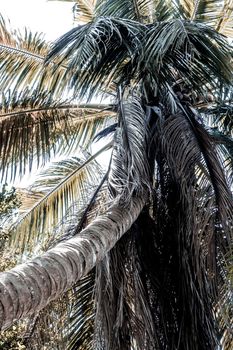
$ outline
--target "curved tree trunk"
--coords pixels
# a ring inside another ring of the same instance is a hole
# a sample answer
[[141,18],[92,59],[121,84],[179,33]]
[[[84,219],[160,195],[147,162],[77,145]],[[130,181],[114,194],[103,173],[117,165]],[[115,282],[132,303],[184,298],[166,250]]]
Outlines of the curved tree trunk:
[[124,233],[129,229],[140,213],[146,201],[146,195],[145,198],[134,198],[129,208],[122,208],[118,203],[114,204],[102,215],[98,217],[79,234],[65,242],[60,243],[55,247],[38,257],[29,262],[18,266],[7,272],[0,273],[0,328],[4,329],[10,326],[14,321],[27,316],[42,309],[51,301],[59,297],[63,293],[71,288],[79,279],[87,274],[105,255],[115,244]]

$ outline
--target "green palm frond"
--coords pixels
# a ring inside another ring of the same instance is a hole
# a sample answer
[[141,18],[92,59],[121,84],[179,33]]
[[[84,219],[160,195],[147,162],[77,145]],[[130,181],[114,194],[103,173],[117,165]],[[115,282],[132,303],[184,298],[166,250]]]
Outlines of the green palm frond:
[[61,153],[65,148],[67,153],[76,150],[79,144],[86,147],[95,134],[100,128],[108,117],[114,114],[110,111],[100,110],[101,106],[93,105],[94,108],[89,108],[85,106],[72,105],[66,101],[54,102],[47,93],[30,93],[27,89],[19,94],[10,94],[2,96],[0,117],[0,147],[1,169],[1,176],[9,179],[14,180],[16,176],[22,176],[28,171],[43,164],[53,156]]
[[207,121],[211,126],[214,131],[214,128],[218,131],[223,135],[227,137],[233,137],[233,107],[231,103],[226,103],[222,102],[218,104],[217,104],[208,107],[203,110],[204,114],[203,114]]
[[210,108],[206,110],[206,117],[208,122],[211,126],[210,132],[214,140],[219,145],[221,156],[223,160],[224,165],[226,174],[229,180],[230,186],[233,187],[233,139],[233,110],[231,105],[227,104],[221,104],[214,107]]
[[67,73],[70,77],[68,86],[75,89],[80,97],[90,96],[100,89],[104,91],[111,85],[136,86],[149,94],[148,99],[159,94],[166,96],[179,79],[186,85],[205,96],[209,90],[219,88],[219,84],[231,86],[232,79],[231,56],[229,51],[230,47],[221,35],[209,27],[201,24],[184,21],[177,19],[150,25],[144,25],[128,19],[108,18],[98,18],[97,20],[73,29],[58,40],[53,47],[47,58],[47,62],[56,59],[61,64],[64,58],[68,63]]
[[[210,91],[214,91],[219,89],[219,85],[227,86],[231,85],[232,78],[231,57],[228,44],[221,36],[209,27],[198,23],[194,23],[175,19],[168,22],[163,22],[149,29],[146,36],[144,53],[146,58],[145,66],[141,73],[141,78],[145,81],[144,85],[149,83],[143,77],[143,72],[148,72],[149,78],[153,77],[157,84],[155,91],[152,96],[156,94],[157,89],[163,90],[163,85],[165,91],[160,96],[166,96],[171,92],[176,93],[177,83],[179,80],[178,89],[182,86],[181,81],[186,87],[188,91],[194,91],[206,99]],[[153,86],[151,81],[149,86]]]
[[179,15],[177,7],[173,0],[154,0],[153,3],[152,7],[153,9],[153,17],[154,21],[163,21],[168,20],[173,18],[177,18]]
[[233,185],[233,170],[232,172],[233,166],[233,138],[228,136],[227,136],[218,130],[215,130],[211,132],[217,144],[218,142],[220,146],[220,154],[222,155],[224,168],[229,184],[229,185],[232,189]]
[[[92,21],[96,16],[111,16],[131,19],[138,20],[141,22],[151,22],[155,20],[162,20],[172,17],[176,11],[176,10],[172,0],[123,0],[119,1],[111,0],[106,0],[102,1],[98,0],[75,0],[76,3],[73,8],[74,16],[75,21],[85,23]],[[58,1],[70,2],[74,2],[71,0],[60,0]],[[55,0],[48,0],[53,1]]]
[[219,303],[215,306],[214,310],[216,314],[221,334],[221,349],[226,350],[231,350],[233,342],[232,325],[233,327],[232,305],[232,301],[233,279],[233,260],[232,249],[228,254],[224,256],[225,262],[225,271],[223,271],[227,282],[227,286],[224,285],[222,289],[220,289],[219,298]]
[[[62,64],[64,58],[68,62],[67,75],[70,77],[68,86],[76,90],[81,98],[91,94],[94,95],[98,88],[106,91],[109,86],[114,83],[116,76],[120,79],[119,70],[125,60],[127,60],[130,53],[133,55],[133,50],[139,47],[140,40],[137,37],[139,30],[133,21],[127,20],[120,20],[108,18],[100,18],[93,22],[75,28],[60,38],[54,46],[47,58],[47,62],[56,59],[58,64]],[[125,37],[123,38],[123,31]]]
[[49,238],[52,234],[55,227],[62,219],[65,215],[68,209],[73,205],[79,203],[79,209],[82,203],[86,203],[89,199],[85,197],[90,193],[89,188],[94,188],[99,181],[102,173],[101,167],[95,161],[97,156],[110,147],[109,143],[93,155],[88,157],[86,160],[75,157],[52,163],[44,170],[40,173],[35,181],[30,188],[28,195],[21,196],[22,205],[19,210],[21,214],[17,221],[11,229],[11,246],[20,252],[25,251],[30,252],[36,247],[37,250],[42,249],[44,245],[48,243]]
[[188,20],[193,20],[208,24],[215,28],[222,34],[232,37],[232,0],[173,0],[175,1],[169,0],[163,1],[157,0],[153,1],[147,0],[133,0],[129,1],[125,0],[118,1],[114,0],[106,0],[104,1],[97,1],[97,14],[104,16],[111,16],[131,19],[141,21],[159,21],[171,18],[178,17]]
[[154,1],[150,0],[123,0],[117,1],[113,0],[97,1],[97,16],[111,16],[121,18],[125,18],[133,20],[140,22],[153,22],[153,9]]

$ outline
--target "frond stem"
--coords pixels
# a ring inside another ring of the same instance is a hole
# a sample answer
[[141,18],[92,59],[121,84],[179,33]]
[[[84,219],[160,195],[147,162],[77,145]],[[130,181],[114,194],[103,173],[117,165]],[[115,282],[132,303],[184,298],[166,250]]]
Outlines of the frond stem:
[[34,110],[33,108],[24,110],[21,109],[20,111],[16,112],[9,112],[2,114],[0,114],[0,120],[1,122],[1,118],[14,116],[23,115],[27,113],[29,114],[33,113],[50,111],[55,109],[60,110],[64,109],[65,110],[73,110],[75,111],[81,109],[97,109],[103,111],[114,111],[114,106],[112,105],[90,104],[81,104],[79,105],[65,105],[49,107],[35,108]]
[[46,56],[39,55],[25,50],[13,47],[8,45],[2,44],[0,44],[0,48],[4,50],[17,53],[21,54],[37,59],[39,61],[44,61],[45,57]]
[[83,213],[78,225],[75,230],[74,235],[78,234],[83,228],[83,225],[87,215],[97,196],[104,183],[107,179],[109,173],[109,169],[108,169],[101,181],[97,188],[96,189],[86,208]]
[[192,15],[191,16],[191,21],[193,21],[195,19],[197,12],[200,2],[200,0],[196,0],[195,3]]

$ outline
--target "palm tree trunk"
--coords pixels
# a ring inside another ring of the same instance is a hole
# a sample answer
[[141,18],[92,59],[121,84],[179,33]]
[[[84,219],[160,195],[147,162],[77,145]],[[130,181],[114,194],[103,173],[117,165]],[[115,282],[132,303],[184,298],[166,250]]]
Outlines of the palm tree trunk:
[[130,207],[125,208],[116,203],[111,206],[104,214],[98,217],[79,234],[65,242],[60,243],[55,247],[38,257],[27,263],[22,264],[14,268],[7,272],[0,273],[0,328],[4,329],[10,326],[14,321],[27,316],[40,310],[46,306],[50,301],[54,300],[72,287],[77,281],[88,273],[97,263],[103,259],[105,255],[115,244],[119,239],[131,226],[137,218],[146,202],[147,196],[132,199]]

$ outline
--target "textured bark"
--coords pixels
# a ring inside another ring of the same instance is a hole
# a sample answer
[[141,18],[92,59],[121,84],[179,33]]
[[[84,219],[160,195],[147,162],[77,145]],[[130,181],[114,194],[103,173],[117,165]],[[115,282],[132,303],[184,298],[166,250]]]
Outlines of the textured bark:
[[87,274],[105,255],[115,244],[120,237],[129,229],[140,213],[145,203],[145,198],[135,198],[132,202],[129,208],[123,208],[117,204],[112,205],[105,213],[97,218],[79,234],[73,238],[59,244],[42,255],[29,262],[18,266],[7,272],[0,273],[0,328],[4,329],[10,326],[14,321],[27,316],[42,309],[51,301],[56,299],[63,293],[71,288],[79,279]]

